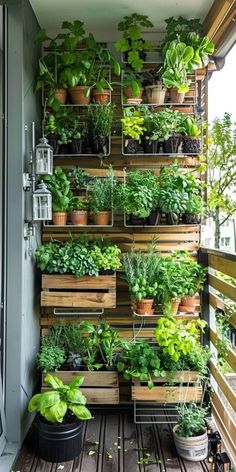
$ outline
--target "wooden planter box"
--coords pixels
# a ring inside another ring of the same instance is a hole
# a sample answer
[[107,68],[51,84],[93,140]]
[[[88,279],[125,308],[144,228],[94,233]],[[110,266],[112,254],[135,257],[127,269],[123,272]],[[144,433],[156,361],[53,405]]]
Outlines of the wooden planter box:
[[[114,371],[103,371],[98,372],[90,371],[58,371],[56,372],[51,372],[65,383],[69,383],[75,376],[81,375],[85,378],[82,386],[80,390],[86,396],[88,404],[119,404],[119,393],[118,372]],[[42,391],[50,389],[46,386],[44,382],[45,372],[42,375]]]
[[174,373],[170,373],[165,377],[153,377],[154,386],[151,390],[139,380],[133,378],[132,393],[132,400],[138,401],[155,402],[162,404],[180,403],[193,401],[200,402],[202,398],[202,386],[200,383],[199,373],[192,371],[178,371]]
[[112,275],[88,276],[82,277],[77,277],[73,275],[68,275],[46,274],[42,275],[42,281],[41,304],[42,307],[56,307],[79,308],[116,308],[116,273]]

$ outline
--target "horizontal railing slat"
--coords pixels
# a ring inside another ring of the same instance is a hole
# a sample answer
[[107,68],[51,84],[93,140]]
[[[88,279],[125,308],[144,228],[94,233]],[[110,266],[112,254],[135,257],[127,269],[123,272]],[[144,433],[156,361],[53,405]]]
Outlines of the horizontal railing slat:
[[[214,275],[210,274],[209,275],[209,285],[213,287],[216,290],[230,299],[236,302],[236,287],[222,280],[218,277]],[[236,278],[236,273],[235,276]]]
[[[227,362],[236,373],[236,352],[230,347],[229,346],[228,353],[226,359]],[[218,338],[217,333],[215,333],[211,328],[210,331],[210,339],[211,341],[217,349],[217,340]]]
[[216,365],[214,361],[210,361],[210,369],[213,376],[222,391],[225,395],[227,399],[234,411],[235,413],[236,411],[236,394],[230,386],[226,380],[224,376],[219,370]]

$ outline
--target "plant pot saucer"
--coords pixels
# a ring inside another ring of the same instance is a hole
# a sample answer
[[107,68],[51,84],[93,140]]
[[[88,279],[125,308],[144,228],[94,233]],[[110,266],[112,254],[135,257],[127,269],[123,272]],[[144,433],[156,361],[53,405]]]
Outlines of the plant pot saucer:
[[147,313],[149,314],[145,313],[141,314],[142,313],[138,313],[135,311],[133,311],[133,315],[135,316],[142,317],[158,317],[161,315],[154,312],[154,309],[151,311],[154,313]]
[[126,103],[130,105],[137,105],[141,104],[142,100],[141,98],[127,98],[127,99]]
[[193,313],[194,311],[194,307],[186,306],[181,306],[181,304],[178,308],[178,311],[184,313]]

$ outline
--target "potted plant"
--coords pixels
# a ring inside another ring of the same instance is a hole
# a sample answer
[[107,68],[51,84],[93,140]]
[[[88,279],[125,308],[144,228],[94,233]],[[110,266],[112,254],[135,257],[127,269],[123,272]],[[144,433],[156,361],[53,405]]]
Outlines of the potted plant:
[[141,73],[137,73],[127,68],[123,71],[122,78],[123,93],[126,99],[126,103],[131,104],[140,104],[142,101],[143,90],[144,90],[142,86],[143,81],[143,77]]
[[187,72],[188,64],[192,58],[194,54],[194,49],[190,46],[186,46],[186,44],[177,39],[172,41],[171,41],[165,54],[164,65],[161,74],[161,78],[164,84],[169,90],[170,102],[173,103],[183,103],[185,94],[189,89],[190,81],[187,77]]
[[154,113],[152,118],[153,126],[152,139],[159,143],[157,147],[158,151],[160,148],[162,144],[163,152],[169,154],[178,153],[182,140],[182,133],[183,129],[182,122],[182,114],[176,110],[167,109]]
[[79,197],[73,196],[70,202],[69,208],[70,206],[70,211],[71,221],[73,225],[87,225],[88,223],[88,214],[89,202],[86,200]]
[[163,314],[167,316],[176,316],[181,299],[184,294],[182,284],[185,279],[186,275],[186,266],[177,259],[175,255],[171,255],[161,260],[160,269],[160,280],[161,278],[160,287],[160,295],[159,302],[161,303],[162,307]]
[[114,176],[112,172],[110,172],[105,178],[95,177],[91,186],[89,195],[90,203],[90,207],[92,212],[95,225],[109,225],[110,220],[111,216],[111,211],[113,207],[113,194]]
[[79,389],[85,379],[81,376],[77,376],[67,385],[54,375],[48,374],[44,377],[44,381],[51,390],[36,394],[31,399],[28,406],[29,412],[38,412],[39,416],[38,422],[39,436],[39,449],[38,454],[41,459],[51,462],[62,462],[71,460],[80,455],[82,444],[82,429],[83,421],[92,419],[92,415],[86,406],[86,398]]
[[[120,66],[112,52],[108,49],[96,43],[96,42],[92,37],[92,35],[90,35],[89,45],[90,49],[94,49],[96,60],[91,62],[91,66],[88,73],[89,77],[89,81],[91,93],[92,98],[95,103],[100,103],[105,104],[110,102],[110,95],[113,90],[112,84],[110,80],[110,70],[114,71],[115,75],[120,76],[121,71]],[[92,40],[95,42],[92,48]]]
[[200,195],[193,193],[195,194],[190,195],[186,204],[186,209],[183,215],[182,216],[182,222],[185,224],[200,224],[201,220],[201,216],[205,215],[206,209],[202,198]]
[[160,262],[160,256],[151,249],[150,252],[146,254],[141,252],[134,253],[136,252],[127,253],[123,255],[123,269],[125,273],[125,277],[128,283],[130,293],[134,308],[137,313],[141,315],[152,315],[154,312],[153,305],[158,293],[158,277]]
[[60,166],[56,166],[53,171],[53,175],[48,175],[43,177],[43,180],[47,186],[48,190],[51,192],[52,196],[53,221],[53,224],[60,226],[66,225],[67,219],[67,213],[71,196],[70,183],[66,175]]
[[141,143],[141,136],[145,133],[146,129],[144,125],[144,117],[141,116],[139,111],[132,108],[128,108],[124,110],[124,115],[121,120],[123,127],[123,135],[125,136],[124,147],[124,152],[128,154],[133,154],[137,153],[139,143]]
[[55,114],[47,112],[46,112],[44,116],[44,122],[43,131],[47,139],[49,144],[53,149],[54,154],[58,154],[58,137],[59,139]]
[[145,50],[150,50],[152,46],[150,41],[142,39],[142,35],[141,28],[149,28],[153,27],[153,25],[146,15],[133,14],[125,17],[118,25],[118,30],[123,32],[123,35],[115,44],[116,49],[120,52],[126,54],[126,59],[130,68],[137,72],[142,70],[143,65],[146,57]]
[[88,135],[91,148],[93,154],[99,154],[108,155],[108,139],[111,134],[114,117],[114,106],[109,104],[98,104],[95,106],[91,106],[88,108],[87,121],[86,119],[87,131],[87,135]]
[[63,78],[61,74],[63,70],[63,65],[60,61],[60,56],[57,57],[57,65],[55,65],[55,54],[51,52],[39,59],[39,70],[38,75],[36,80],[35,91],[37,92],[43,89],[44,91],[44,105],[46,105],[54,110],[60,110],[60,105],[65,105],[67,97],[67,92],[65,84]]
[[170,188],[160,188],[158,206],[159,204],[160,211],[166,213],[167,224],[172,225],[178,224],[181,216],[186,210],[187,200],[188,202],[188,196],[187,192],[169,187]]
[[143,147],[144,153],[151,154],[156,153],[159,148],[158,144],[158,139],[156,139],[156,126],[155,113],[151,112],[151,111],[148,106],[140,106],[139,109],[138,109],[141,115],[144,119],[144,126],[146,130],[142,136],[141,139]]
[[154,105],[163,105],[165,100],[166,88],[163,83],[160,79],[160,68],[156,68],[151,70],[145,71],[142,73],[143,77],[143,85],[144,85],[148,103]]
[[197,292],[198,293],[203,289],[206,276],[206,272],[205,268],[191,258],[188,253],[184,253],[177,255],[177,257],[185,268],[185,275],[182,282],[182,286],[183,294],[181,298],[181,302],[179,308],[179,312],[194,312],[195,302]]
[[70,181],[73,192],[74,193],[80,194],[80,192],[84,194],[84,189],[85,191],[92,180],[92,176],[91,176],[84,170],[78,166],[76,166],[68,172],[67,176]]
[[[46,345],[48,344],[42,342],[42,345],[40,351],[37,355],[37,365],[38,369],[39,369],[46,372],[57,370],[63,365],[66,360],[65,353],[64,349],[58,346],[54,345]],[[46,337],[41,338],[44,340],[45,338]]]
[[174,440],[177,451],[180,457],[186,460],[195,461],[204,460],[208,455],[208,439],[205,418],[208,409],[194,403],[192,403],[188,406],[183,404],[177,407],[178,415],[178,423],[174,426],[173,431]]
[[201,130],[198,125],[196,118],[189,117],[185,117],[182,123],[184,136],[183,139],[182,149],[183,153],[190,154],[199,154],[201,151],[201,141],[200,137],[201,135]]

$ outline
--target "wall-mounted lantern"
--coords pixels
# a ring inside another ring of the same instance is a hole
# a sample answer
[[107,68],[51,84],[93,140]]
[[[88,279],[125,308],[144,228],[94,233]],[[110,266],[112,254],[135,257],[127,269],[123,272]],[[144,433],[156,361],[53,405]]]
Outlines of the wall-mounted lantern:
[[33,192],[33,221],[38,221],[51,220],[52,218],[52,197],[44,182],[42,182],[38,184],[38,188]]
[[53,173],[53,149],[48,143],[47,139],[44,137],[42,137],[38,145],[36,145],[35,150],[35,174],[38,175],[52,175]]

